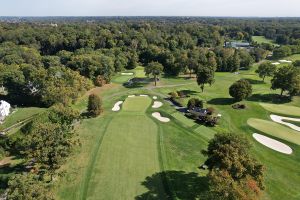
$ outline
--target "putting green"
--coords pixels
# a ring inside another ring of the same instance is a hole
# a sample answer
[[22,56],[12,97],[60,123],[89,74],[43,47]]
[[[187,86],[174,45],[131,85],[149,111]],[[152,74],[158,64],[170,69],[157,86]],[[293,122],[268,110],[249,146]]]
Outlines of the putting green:
[[[152,101],[149,97],[134,97],[132,98],[127,98],[120,113],[115,116],[108,126],[99,151],[97,157],[88,186],[87,193],[87,199],[132,199],[148,191],[145,187],[141,185],[147,176],[160,172],[160,168],[158,148],[158,128],[155,123],[145,114],[145,110],[150,106]],[[160,195],[165,196],[162,182],[159,178],[152,183],[154,188],[159,188]],[[133,115],[133,113],[139,112],[141,114]]]
[[274,122],[260,119],[252,118],[250,118],[247,122],[251,127],[255,128],[255,129],[272,136],[288,141],[295,144],[300,145],[300,133],[289,128]]
[[261,106],[265,109],[273,113],[285,115],[300,117],[300,107],[291,106],[281,105],[274,104],[260,103]]

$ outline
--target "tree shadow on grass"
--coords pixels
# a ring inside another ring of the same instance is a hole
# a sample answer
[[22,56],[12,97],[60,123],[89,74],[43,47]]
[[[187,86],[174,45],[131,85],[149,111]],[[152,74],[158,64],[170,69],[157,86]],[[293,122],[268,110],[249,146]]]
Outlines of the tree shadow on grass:
[[[199,199],[199,197],[204,197],[206,192],[208,191],[208,181],[206,177],[201,177],[196,173],[189,173],[182,171],[167,171],[154,174],[150,177],[146,177],[145,181],[142,182],[142,185],[146,187],[149,191],[134,198],[137,200],[150,200],[148,199],[154,200],[173,199],[188,200]],[[158,180],[162,180],[165,193],[163,192],[161,187],[159,187]]]
[[209,104],[216,105],[230,105],[237,102],[236,101],[236,100],[232,98],[215,98],[213,99],[212,99],[206,102]]
[[251,84],[265,84],[265,82],[261,80],[252,79],[248,78],[243,79],[247,81]]
[[199,93],[198,91],[190,90],[180,90],[179,92],[183,93],[186,97],[189,97],[191,95],[195,95]]
[[291,102],[291,98],[287,96],[283,96],[281,97],[280,95],[276,94],[254,94],[250,97],[246,99],[249,101],[262,102],[266,103],[270,103],[279,104]]

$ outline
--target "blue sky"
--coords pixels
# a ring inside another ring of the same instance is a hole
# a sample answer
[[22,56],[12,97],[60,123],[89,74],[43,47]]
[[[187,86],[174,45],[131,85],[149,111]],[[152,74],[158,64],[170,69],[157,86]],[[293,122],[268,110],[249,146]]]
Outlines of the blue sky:
[[260,16],[275,17],[273,16],[289,17],[300,16],[300,0],[0,0],[0,16]]

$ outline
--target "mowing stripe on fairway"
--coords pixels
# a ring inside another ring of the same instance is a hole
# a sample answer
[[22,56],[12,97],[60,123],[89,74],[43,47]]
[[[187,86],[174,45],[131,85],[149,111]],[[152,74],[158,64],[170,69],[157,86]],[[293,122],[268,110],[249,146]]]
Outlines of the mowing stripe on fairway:
[[300,133],[289,128],[274,122],[260,119],[252,118],[250,118],[247,122],[249,125],[255,129],[267,134],[290,142],[295,144],[300,145]]
[[[146,109],[151,105],[152,100],[148,97],[135,97],[133,98],[127,98],[124,103],[121,112],[116,115],[108,126],[99,151],[95,159],[96,159],[92,173],[87,193],[87,199],[125,199],[134,199],[140,195],[147,194],[148,190],[142,183],[147,177],[160,172],[160,167],[158,146],[159,138],[157,125],[145,113]],[[166,198],[162,179],[153,180],[153,185],[158,191],[160,197]]]
[[274,104],[260,103],[261,106],[265,109],[273,113],[277,114],[281,114],[287,116],[291,116],[300,117],[300,107],[293,106],[281,105]]

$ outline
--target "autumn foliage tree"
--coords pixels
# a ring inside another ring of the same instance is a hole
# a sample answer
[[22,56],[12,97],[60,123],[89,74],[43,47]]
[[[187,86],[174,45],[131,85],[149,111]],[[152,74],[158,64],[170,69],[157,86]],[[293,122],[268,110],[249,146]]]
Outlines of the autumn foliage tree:
[[89,96],[88,103],[88,112],[91,116],[95,117],[101,114],[103,110],[102,106],[102,102],[101,98],[98,95],[92,94]]

